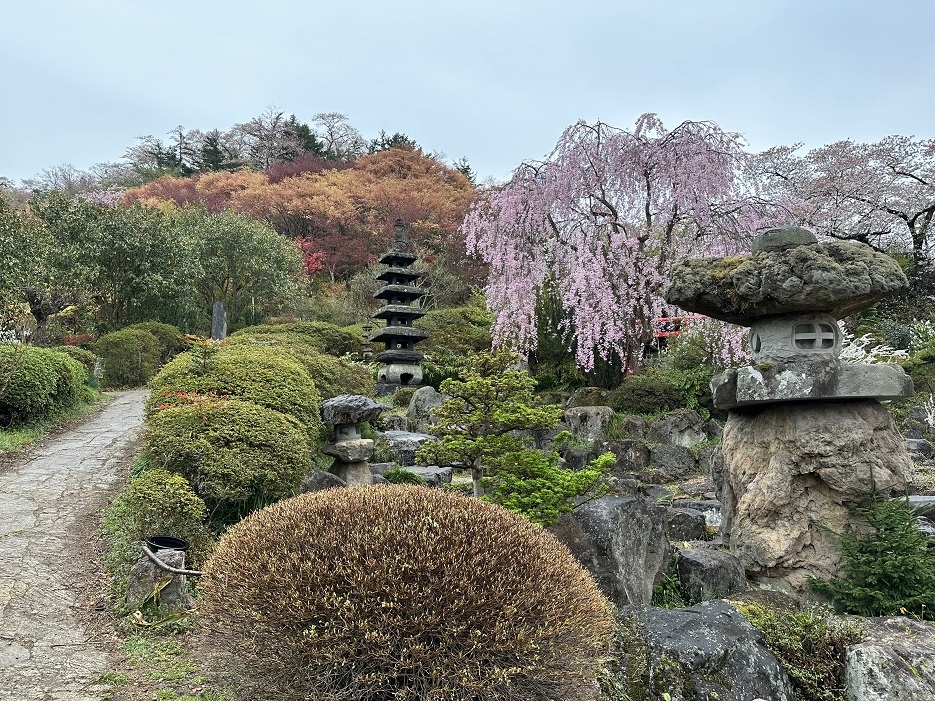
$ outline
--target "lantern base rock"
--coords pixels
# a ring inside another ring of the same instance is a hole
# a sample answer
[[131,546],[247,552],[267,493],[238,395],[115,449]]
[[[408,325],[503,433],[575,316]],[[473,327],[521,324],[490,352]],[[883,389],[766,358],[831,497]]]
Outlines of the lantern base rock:
[[799,402],[730,411],[722,436],[724,463],[723,481],[720,487],[724,529],[729,531],[730,551],[740,559],[749,577],[758,583],[799,595],[808,593],[807,576],[829,578],[840,574],[839,535],[854,528],[853,507],[868,505],[874,492],[881,497],[904,491],[913,474],[913,465],[903,440],[886,409],[876,400],[843,402]]

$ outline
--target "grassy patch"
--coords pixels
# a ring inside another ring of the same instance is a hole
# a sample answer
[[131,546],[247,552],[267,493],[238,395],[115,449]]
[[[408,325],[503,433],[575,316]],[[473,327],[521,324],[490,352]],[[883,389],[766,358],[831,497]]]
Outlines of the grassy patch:
[[128,692],[133,699],[153,699],[157,701],[230,701],[227,692],[217,687],[204,672],[200,663],[193,658],[185,644],[187,638],[183,636],[162,636],[150,634],[138,634],[127,637],[123,644],[127,658],[120,668],[101,675],[96,681],[112,686],[103,699],[123,699]]

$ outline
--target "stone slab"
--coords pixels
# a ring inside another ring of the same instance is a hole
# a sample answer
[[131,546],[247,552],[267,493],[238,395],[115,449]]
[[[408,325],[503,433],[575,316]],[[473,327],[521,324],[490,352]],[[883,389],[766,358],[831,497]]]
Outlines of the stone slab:
[[815,357],[782,364],[750,366],[729,370],[711,379],[711,387],[715,406],[720,409],[728,409],[788,401],[861,399],[896,400],[913,396],[912,380],[899,365],[891,364],[861,365],[847,365],[831,359],[822,359]]

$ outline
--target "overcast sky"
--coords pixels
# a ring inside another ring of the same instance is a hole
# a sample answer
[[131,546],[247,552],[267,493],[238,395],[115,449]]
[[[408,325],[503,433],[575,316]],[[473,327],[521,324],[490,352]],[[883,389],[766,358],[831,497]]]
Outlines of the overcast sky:
[[0,57],[3,79],[0,103],[0,174],[16,181],[64,163],[83,169],[101,161],[117,161],[139,136],[151,134],[164,139],[173,127],[225,130],[274,106],[309,123],[317,112],[341,112],[369,139],[381,131],[405,133],[429,151],[442,152],[452,161],[465,156],[479,176],[504,180],[521,161],[544,158],[567,126],[579,120],[629,128],[643,112],[657,112],[669,129],[686,119],[715,121],[726,130],[742,133],[753,150],[802,141],[810,148],[846,138],[871,142],[890,134],[935,137],[935,54],[932,49],[935,3],[931,0],[478,0],[333,0],[3,0],[0,12]]

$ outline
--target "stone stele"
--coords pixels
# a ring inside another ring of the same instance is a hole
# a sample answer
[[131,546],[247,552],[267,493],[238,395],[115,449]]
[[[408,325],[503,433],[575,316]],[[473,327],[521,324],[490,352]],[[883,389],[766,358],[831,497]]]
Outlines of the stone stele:
[[784,249],[780,244],[758,245],[758,252],[722,258],[684,260],[674,264],[666,300],[683,309],[748,327],[763,316],[821,311],[839,319],[870,306],[879,300],[907,287],[908,281],[900,266],[894,259],[859,242],[841,242],[800,244]]
[[722,437],[725,476],[721,496],[724,519],[729,523],[731,552],[739,558],[748,574],[757,580],[791,592],[807,592],[807,574],[827,579],[839,573],[838,535],[853,528],[852,506],[866,505],[874,489],[880,496],[903,490],[912,477],[913,467],[902,439],[886,409],[876,400],[859,401],[780,404],[730,412]]

